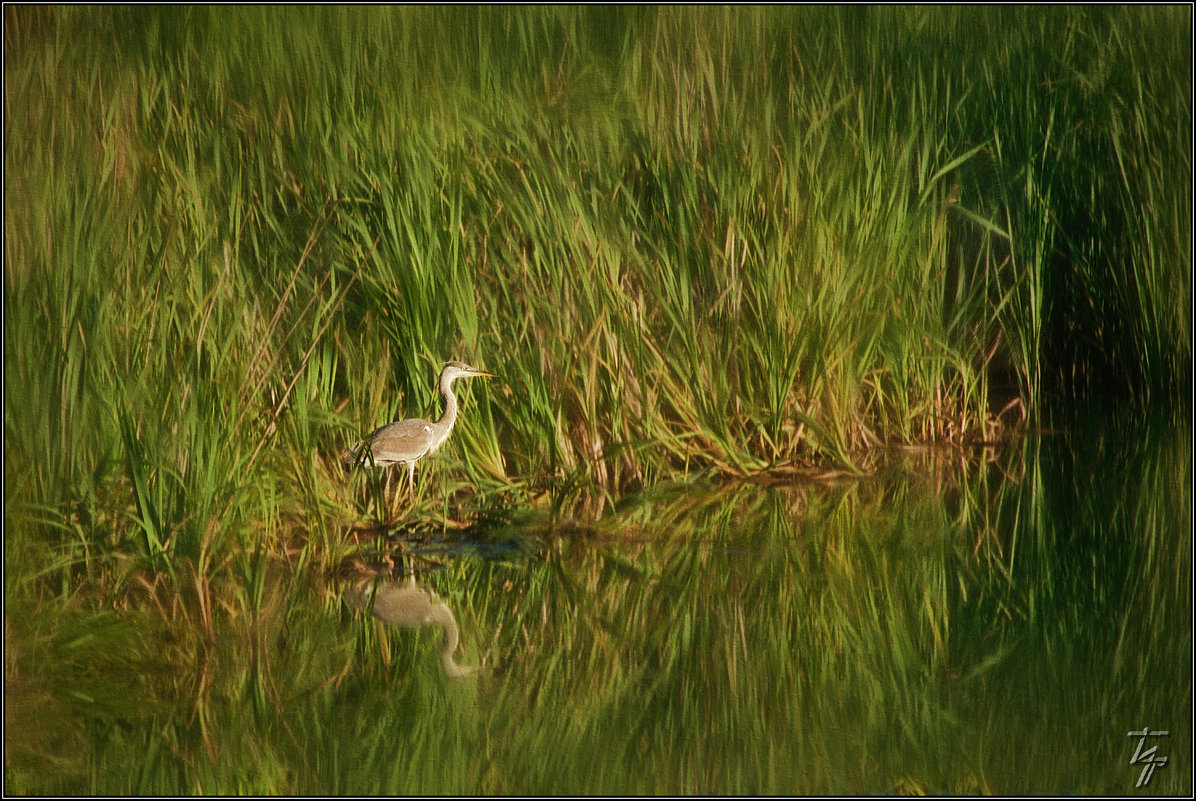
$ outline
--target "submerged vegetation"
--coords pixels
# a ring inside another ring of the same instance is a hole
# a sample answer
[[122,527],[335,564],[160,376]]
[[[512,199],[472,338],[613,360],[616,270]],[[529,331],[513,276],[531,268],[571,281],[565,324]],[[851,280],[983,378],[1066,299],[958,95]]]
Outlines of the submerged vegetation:
[[[440,362],[458,358],[499,374],[501,381],[463,390],[465,413],[450,442],[423,470],[411,517],[441,521],[482,511],[590,519],[622,498],[677,478],[872,472],[889,446],[989,443],[1054,407],[1105,395],[1136,411],[1178,405],[1190,391],[1190,8],[170,8],[6,7],[5,442],[6,686],[102,710],[125,694],[173,695],[169,671],[220,660],[225,636],[264,661],[275,648],[258,619],[316,602],[302,572],[334,573],[354,549],[345,529],[369,514],[377,486],[341,472],[339,453],[378,424],[430,411]],[[125,659],[142,674],[110,698],[52,683],[75,663],[109,670]],[[309,792],[308,785],[200,776],[160,792]],[[74,732],[44,729],[42,746],[75,774]],[[213,754],[202,668],[189,730]],[[252,665],[240,690],[266,708],[268,665]],[[491,775],[448,791],[525,791]],[[400,792],[414,785],[342,787],[326,776],[313,784],[327,791]],[[51,653],[60,662],[45,680],[32,679],[29,665]],[[174,730],[161,732],[163,752],[182,747]],[[679,778],[677,788],[719,790]]]

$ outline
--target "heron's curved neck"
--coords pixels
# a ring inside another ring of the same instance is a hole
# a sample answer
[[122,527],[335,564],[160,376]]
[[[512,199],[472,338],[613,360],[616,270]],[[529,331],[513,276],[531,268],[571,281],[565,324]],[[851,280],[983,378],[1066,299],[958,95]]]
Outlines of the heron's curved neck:
[[440,619],[436,621],[445,633],[445,642],[442,648],[441,654],[442,660],[451,660],[459,644],[459,632],[455,620],[445,606],[444,613],[437,615]]
[[454,424],[458,409],[458,404],[451,387],[454,377],[442,373],[438,383],[438,389],[444,404],[444,409],[440,417],[435,424],[434,441],[431,449],[435,450],[447,438]]
[[434,622],[442,628],[445,636],[445,642],[442,648],[440,656],[443,669],[447,675],[454,677],[466,676],[474,672],[476,668],[460,665],[455,661],[454,654],[459,642],[459,634],[457,625],[450,609],[442,602],[437,602],[433,607],[428,616],[430,622]]
[[451,386],[454,378],[442,374],[438,384],[438,390],[442,398],[444,405],[444,410],[438,422],[439,423],[451,426],[456,416],[458,405]]

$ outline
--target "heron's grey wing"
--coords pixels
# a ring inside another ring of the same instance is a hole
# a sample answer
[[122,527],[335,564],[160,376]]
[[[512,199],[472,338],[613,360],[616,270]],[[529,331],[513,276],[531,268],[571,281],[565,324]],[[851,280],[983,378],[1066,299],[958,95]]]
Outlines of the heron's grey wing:
[[370,438],[375,464],[382,465],[404,462],[411,462],[425,455],[431,447],[433,439],[432,424],[426,420],[415,418],[392,423],[376,430]]
[[385,622],[405,628],[416,628],[433,623],[440,624],[434,613],[437,605],[444,606],[443,602],[434,599],[430,593],[414,583],[401,583],[399,584],[380,584],[374,591],[372,611],[375,617]]

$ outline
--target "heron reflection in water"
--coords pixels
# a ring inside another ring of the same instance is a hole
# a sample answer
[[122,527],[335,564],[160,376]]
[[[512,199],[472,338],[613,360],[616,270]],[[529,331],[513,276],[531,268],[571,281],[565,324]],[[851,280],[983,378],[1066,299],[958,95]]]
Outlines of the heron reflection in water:
[[362,462],[385,468],[392,465],[406,464],[409,490],[414,494],[414,479],[415,463],[441,446],[450,434],[457,416],[458,404],[452,389],[453,382],[459,378],[494,377],[494,374],[457,361],[445,363],[436,384],[444,405],[444,411],[437,421],[414,418],[394,422],[376,429],[366,440],[359,442],[342,456],[342,461],[347,468]]
[[384,622],[404,628],[417,628],[434,625],[444,630],[445,642],[439,655],[445,675],[456,678],[471,675],[483,669],[479,666],[460,665],[455,661],[454,654],[459,643],[459,634],[454,615],[447,605],[430,589],[420,588],[412,575],[406,582],[377,582],[373,586],[361,585],[349,591],[348,598],[360,608],[370,610],[374,617]]

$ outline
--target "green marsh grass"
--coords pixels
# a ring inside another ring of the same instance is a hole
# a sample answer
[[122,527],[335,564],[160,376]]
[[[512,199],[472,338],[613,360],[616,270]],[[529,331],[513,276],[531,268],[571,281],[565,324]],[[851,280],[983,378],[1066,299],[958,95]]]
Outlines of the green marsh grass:
[[[441,361],[457,357],[499,373],[502,380],[463,391],[463,415],[449,443],[422,467],[410,517],[455,522],[496,509],[599,527],[624,497],[677,479],[742,477],[780,468],[872,474],[893,444],[966,444],[1007,434],[1012,400],[1039,422],[1048,406],[1107,389],[1129,410],[1174,404],[1190,381],[1190,95],[1187,9],[597,9],[120,9],[6,8],[5,465],[6,636],[26,657],[6,666],[6,682],[28,680],[28,658],[66,634],[72,614],[125,615],[135,622],[154,609],[171,635],[147,624],[143,643],[169,667],[219,659],[219,642],[258,636],[254,621],[293,607],[283,576],[331,573],[356,551],[345,530],[380,513],[369,479],[340,471],[339,452],[380,423],[436,410],[431,386]],[[216,769],[176,792],[304,791],[271,754],[228,774]],[[155,759],[190,752],[189,731],[159,731]],[[103,713],[95,718],[117,748],[132,736]],[[186,691],[216,719],[204,674]],[[677,778],[677,787],[715,790],[712,776]],[[676,582],[694,581],[694,565],[676,564]],[[163,776],[148,772],[144,789],[164,792]],[[885,554],[870,554],[869,568],[884,576]],[[197,712],[207,750],[212,726]]]

